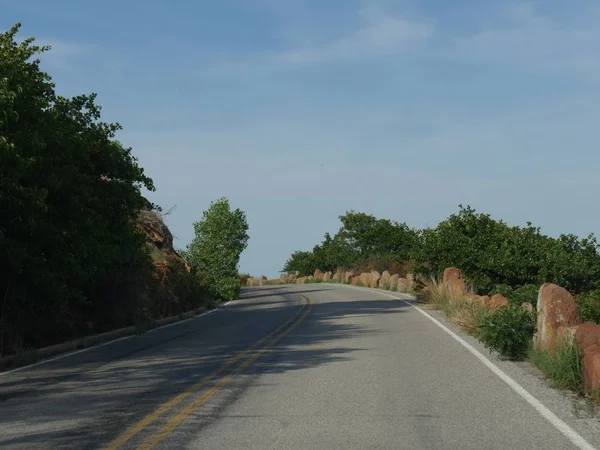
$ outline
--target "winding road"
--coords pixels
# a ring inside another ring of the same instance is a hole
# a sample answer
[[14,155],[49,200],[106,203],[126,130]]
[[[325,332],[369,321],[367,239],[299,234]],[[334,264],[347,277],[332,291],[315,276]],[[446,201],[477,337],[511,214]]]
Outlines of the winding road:
[[311,285],[269,286],[244,289],[242,298],[208,314],[18,370],[0,374],[0,449],[376,449],[596,449],[600,443],[600,424],[587,404],[550,388],[530,365],[496,360],[473,339],[458,332],[437,312],[421,310],[408,296],[345,286],[319,284]]

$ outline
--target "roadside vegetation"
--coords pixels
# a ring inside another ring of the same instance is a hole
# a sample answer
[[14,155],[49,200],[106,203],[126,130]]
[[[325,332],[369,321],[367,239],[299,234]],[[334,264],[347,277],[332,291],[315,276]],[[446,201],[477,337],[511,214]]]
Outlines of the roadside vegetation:
[[[528,360],[537,366],[557,388],[582,392],[583,376],[581,357],[575,343],[568,341],[561,342],[554,351],[535,350],[532,344],[536,326],[536,305],[540,286],[545,283],[553,283],[563,287],[573,294],[579,307],[582,321],[600,322],[600,255],[594,234],[581,239],[569,233],[554,238],[543,234],[540,228],[528,223],[523,227],[509,225],[486,214],[479,213],[470,207],[459,206],[459,211],[430,229],[412,229],[405,224],[351,211],[340,217],[342,227],[332,236],[326,233],[324,240],[309,251],[295,251],[284,265],[282,272],[309,275],[317,269],[334,271],[347,270],[356,275],[373,270],[415,274],[417,300],[443,312],[454,324],[480,340],[490,351],[510,360]],[[447,267],[460,267],[467,288],[455,289],[452,284],[441,282],[442,274]],[[490,308],[486,303],[493,294],[500,294],[508,300],[508,305]]]
[[[51,76],[40,69],[40,59],[50,48],[35,45],[34,39],[18,39],[19,23],[0,36],[0,355],[29,354],[30,350],[87,335],[138,324],[141,328],[157,319],[212,304],[220,298],[232,299],[240,289],[236,266],[248,240],[246,218],[240,210],[230,211],[226,198],[215,202],[195,226],[196,238],[188,248],[189,264],[173,247],[173,237],[165,225],[162,210],[144,198],[140,191],[155,191],[153,181],[139,164],[131,149],[120,144],[116,137],[121,128],[120,124],[103,122],[95,94],[66,98],[57,93]],[[213,259],[208,254],[217,248],[226,249]]]

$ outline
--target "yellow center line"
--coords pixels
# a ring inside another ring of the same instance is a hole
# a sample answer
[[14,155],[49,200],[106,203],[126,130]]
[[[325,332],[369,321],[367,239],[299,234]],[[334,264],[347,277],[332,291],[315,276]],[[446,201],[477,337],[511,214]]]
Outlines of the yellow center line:
[[306,308],[307,305],[303,305],[294,315],[274,330],[246,349],[239,353],[220,367],[191,386],[183,392],[170,400],[164,403],[154,411],[129,428],[106,446],[104,450],[116,450],[128,441],[171,409],[183,401],[199,389],[206,383],[242,359],[255,349],[259,347],[299,317]]
[[211,388],[205,392],[193,402],[184,408],[167,422],[159,432],[151,436],[138,447],[137,450],[151,450],[165,438],[193,412],[209,400],[221,388],[228,384],[233,378],[244,370],[284,337],[289,333],[305,319],[310,312],[312,303],[309,298],[301,294],[298,294],[307,302],[304,309],[304,313],[292,324],[285,330],[278,335],[272,338],[272,340],[266,344],[243,363],[232,373],[219,379],[219,381]]

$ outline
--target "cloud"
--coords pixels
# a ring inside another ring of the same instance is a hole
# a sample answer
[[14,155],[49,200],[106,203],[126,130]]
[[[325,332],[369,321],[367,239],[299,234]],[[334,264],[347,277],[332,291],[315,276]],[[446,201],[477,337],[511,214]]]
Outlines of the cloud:
[[248,76],[281,70],[291,69],[323,63],[360,60],[382,56],[398,55],[411,49],[420,42],[425,41],[433,35],[435,27],[435,21],[429,19],[404,17],[400,15],[385,13],[373,7],[366,7],[358,11],[359,26],[349,33],[340,35],[328,41],[305,47],[295,47],[277,51],[266,51],[235,59],[225,59],[218,61],[210,67],[196,72],[201,75],[224,76],[222,75]]
[[330,62],[339,60],[367,58],[372,56],[393,55],[406,50],[416,43],[432,36],[434,29],[433,21],[411,20],[400,17],[382,14],[373,15],[367,14],[363,11],[362,15],[366,21],[364,25],[351,34],[339,38],[333,41],[317,47],[290,50],[277,55],[277,59],[284,64],[295,66],[323,62]]
[[503,25],[488,25],[472,35],[453,37],[450,49],[451,54],[467,61],[494,65],[515,66],[534,72],[550,72],[558,74],[572,74],[595,77],[600,70],[600,54],[596,51],[600,40],[599,14],[597,10],[592,8],[581,8],[587,12],[568,20],[557,20],[547,13],[540,12],[532,3],[524,2],[504,7]]

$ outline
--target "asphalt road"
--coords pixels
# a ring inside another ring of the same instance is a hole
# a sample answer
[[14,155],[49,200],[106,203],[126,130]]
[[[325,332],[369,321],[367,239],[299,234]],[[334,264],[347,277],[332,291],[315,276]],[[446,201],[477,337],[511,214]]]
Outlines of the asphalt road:
[[[98,448],[223,449],[544,449],[594,448],[600,441],[600,424],[593,415],[577,416],[567,396],[547,388],[539,377],[524,366],[496,361],[485,352],[485,362],[475,354],[483,349],[463,335],[469,350],[439,325],[444,320],[433,312],[438,324],[407,302],[376,291],[323,284],[311,285],[260,287],[245,290],[242,299],[204,316],[14,372],[0,374],[0,449],[94,449]],[[503,381],[496,368],[514,383]]]

